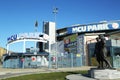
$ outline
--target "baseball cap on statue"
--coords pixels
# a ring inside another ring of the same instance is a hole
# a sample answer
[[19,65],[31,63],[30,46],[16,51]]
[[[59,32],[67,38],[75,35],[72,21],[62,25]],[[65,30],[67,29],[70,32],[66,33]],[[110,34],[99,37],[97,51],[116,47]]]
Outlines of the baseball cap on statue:
[[101,34],[97,36],[99,36],[99,38],[104,38],[104,36],[105,35]]

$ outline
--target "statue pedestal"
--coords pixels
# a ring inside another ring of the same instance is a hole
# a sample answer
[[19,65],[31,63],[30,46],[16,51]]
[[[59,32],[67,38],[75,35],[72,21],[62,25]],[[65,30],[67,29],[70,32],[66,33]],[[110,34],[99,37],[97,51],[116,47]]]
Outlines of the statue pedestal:
[[90,69],[89,73],[92,78],[99,79],[120,79],[120,71],[115,70],[111,69],[103,69],[91,68],[91,71]]

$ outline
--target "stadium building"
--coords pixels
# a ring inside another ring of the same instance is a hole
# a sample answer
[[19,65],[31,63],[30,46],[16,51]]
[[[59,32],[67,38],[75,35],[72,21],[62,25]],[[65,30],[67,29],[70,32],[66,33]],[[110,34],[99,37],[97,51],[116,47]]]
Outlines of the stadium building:
[[93,65],[97,65],[97,63],[95,57],[93,56],[95,43],[96,42],[95,38],[99,36],[97,35],[103,34],[105,35],[107,42],[108,55],[108,59],[109,59],[113,67],[120,67],[120,36],[119,38],[120,34],[120,22],[119,20],[117,21],[107,21],[96,23],[87,24],[83,25],[75,25],[68,27],[67,27],[60,29],[57,30],[57,41],[60,42],[58,41],[63,41],[64,45],[64,53],[72,53],[74,56],[73,60],[74,59],[78,59],[75,61],[73,61],[73,66],[76,66],[76,64],[80,64],[77,66],[91,65],[89,66]]
[[[34,49],[33,49],[31,53],[31,49],[29,49],[27,48],[25,52],[25,45],[23,48],[23,52],[22,54],[20,53],[16,55],[16,53],[13,53],[9,54],[9,52],[5,55],[4,56],[4,60],[3,67],[12,68],[10,67],[19,68],[27,68],[32,67],[34,66],[38,68],[39,67],[58,68],[73,67],[77,67],[89,65],[89,66],[93,65],[97,65],[97,63],[94,56],[93,55],[95,42],[96,42],[95,38],[99,36],[97,35],[104,34],[105,36],[107,41],[108,57],[113,67],[118,68],[116,67],[120,67],[120,36],[119,38],[120,32],[120,21],[118,20],[114,21],[107,21],[96,23],[87,24],[79,25],[75,25],[67,27],[62,28],[60,29],[56,29],[56,24],[53,22],[43,22],[43,33],[46,35],[41,34],[37,37],[36,38],[28,36],[29,37],[27,37],[23,35],[20,37],[19,38],[19,40],[21,40],[25,41],[31,39],[36,42],[36,45],[38,50]],[[18,38],[12,38],[16,40],[11,40],[11,38],[9,39],[9,43],[14,41],[18,40]],[[17,62],[11,63],[14,61],[10,61],[13,60]],[[13,65],[12,66],[8,65],[8,63]],[[43,39],[47,37],[47,40]],[[17,63],[19,65],[17,65],[13,63]],[[49,35],[49,39],[48,37]]]

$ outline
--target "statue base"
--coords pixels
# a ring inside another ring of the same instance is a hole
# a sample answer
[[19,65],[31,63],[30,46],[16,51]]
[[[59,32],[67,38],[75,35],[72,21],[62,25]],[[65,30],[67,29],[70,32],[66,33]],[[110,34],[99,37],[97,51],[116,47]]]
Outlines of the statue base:
[[103,69],[91,68],[89,72],[89,73],[91,77],[91,78],[100,79],[120,79],[120,71],[119,71],[112,69]]

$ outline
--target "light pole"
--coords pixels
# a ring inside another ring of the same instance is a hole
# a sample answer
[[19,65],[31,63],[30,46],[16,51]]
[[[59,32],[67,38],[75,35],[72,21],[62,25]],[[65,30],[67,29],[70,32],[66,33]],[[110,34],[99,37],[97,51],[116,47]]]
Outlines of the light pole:
[[35,32],[37,32],[38,26],[38,21],[36,19],[35,26]]
[[[35,35],[38,29],[38,21],[36,19],[35,26]],[[35,48],[34,52],[35,50],[34,54],[37,54],[37,47],[36,46],[37,42],[35,40]]]
[[54,8],[53,10],[54,18],[55,24],[56,22],[56,15],[58,12],[58,8]]
[[55,64],[55,68],[57,68],[57,37],[56,33],[58,33],[56,31],[57,27],[56,16],[58,12],[58,8],[54,8],[53,11],[54,16],[55,28],[55,42],[56,40],[55,50],[56,54],[55,55],[56,58],[54,59],[56,59]]

